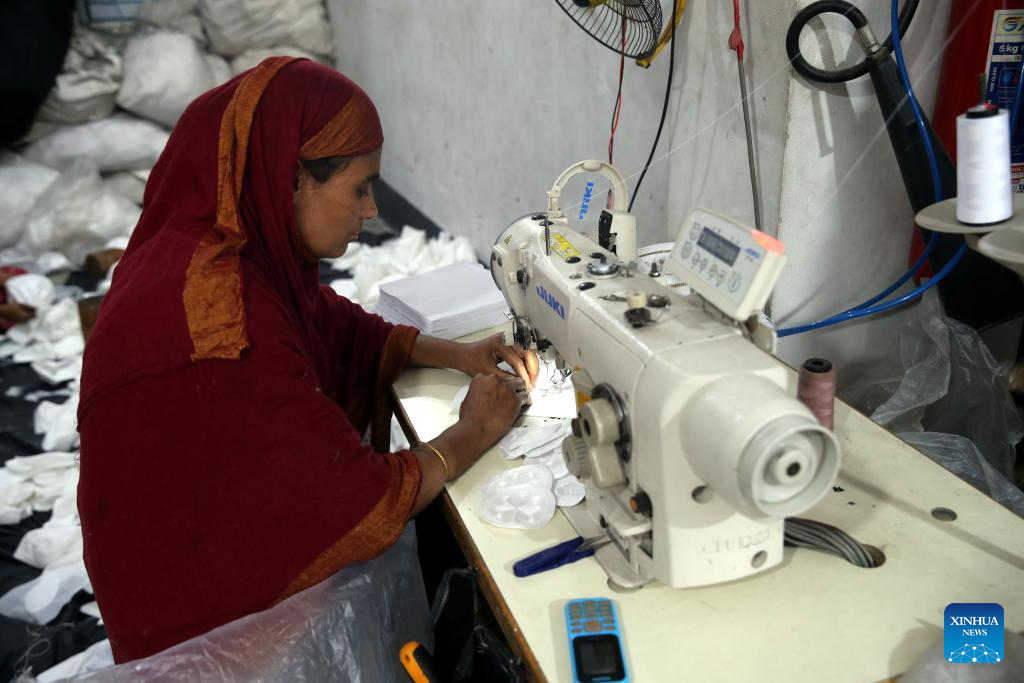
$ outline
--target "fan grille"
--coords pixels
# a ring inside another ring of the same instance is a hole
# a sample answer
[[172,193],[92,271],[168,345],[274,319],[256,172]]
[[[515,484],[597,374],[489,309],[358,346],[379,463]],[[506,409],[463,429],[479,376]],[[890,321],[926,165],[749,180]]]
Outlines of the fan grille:
[[645,57],[654,52],[662,26],[663,18],[659,0],[602,0],[595,6],[580,6],[577,2],[587,4],[587,0],[556,0],[557,4],[585,31],[596,40],[616,53],[623,51],[623,18],[625,18],[625,56],[634,59]]

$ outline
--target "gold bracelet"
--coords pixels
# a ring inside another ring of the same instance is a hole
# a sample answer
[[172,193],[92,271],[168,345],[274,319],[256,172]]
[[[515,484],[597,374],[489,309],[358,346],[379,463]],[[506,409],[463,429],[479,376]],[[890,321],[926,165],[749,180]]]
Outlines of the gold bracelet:
[[445,470],[445,482],[448,482],[450,478],[450,470],[447,462],[445,458],[440,451],[428,442],[421,442],[421,445],[423,445],[430,449],[440,460]]

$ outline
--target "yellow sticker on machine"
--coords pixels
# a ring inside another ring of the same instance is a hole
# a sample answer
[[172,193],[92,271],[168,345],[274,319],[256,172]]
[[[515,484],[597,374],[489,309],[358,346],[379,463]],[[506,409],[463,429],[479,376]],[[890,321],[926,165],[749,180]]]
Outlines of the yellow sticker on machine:
[[581,252],[570,243],[564,236],[558,233],[551,234],[552,250],[564,259],[572,257],[580,256]]

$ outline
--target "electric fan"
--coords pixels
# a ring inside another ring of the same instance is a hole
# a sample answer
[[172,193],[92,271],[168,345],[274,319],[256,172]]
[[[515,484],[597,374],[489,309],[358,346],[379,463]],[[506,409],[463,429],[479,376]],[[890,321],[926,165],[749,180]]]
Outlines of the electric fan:
[[617,53],[623,53],[631,59],[642,59],[653,54],[657,47],[663,20],[660,0],[556,0],[558,5],[585,31],[601,44]]

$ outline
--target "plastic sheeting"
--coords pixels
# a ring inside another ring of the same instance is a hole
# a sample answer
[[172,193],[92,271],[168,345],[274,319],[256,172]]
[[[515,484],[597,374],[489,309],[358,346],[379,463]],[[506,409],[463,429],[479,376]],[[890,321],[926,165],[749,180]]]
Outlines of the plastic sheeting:
[[[46,166],[26,160],[15,154],[4,151],[0,153],[0,206],[3,210],[3,216],[0,220],[0,248],[8,247],[17,243],[21,237],[25,218],[35,202],[58,177],[59,172]],[[2,259],[0,265],[13,264],[10,259]]]
[[283,45],[293,45],[319,55],[329,55],[333,52],[332,35],[322,0],[199,0],[198,7],[203,24],[216,52],[229,57],[237,56],[249,50],[260,48],[270,48]]
[[934,290],[925,294],[918,308],[918,319],[908,324],[890,348],[889,359],[892,377],[867,388],[857,403],[873,420],[919,448],[933,459],[1020,514],[1024,515],[1024,496],[1006,479],[1012,476],[1016,457],[1015,446],[1024,435],[1024,426],[1009,393],[1006,375],[973,329],[945,316]]
[[902,683],[1018,683],[1024,680],[1024,637],[1007,629],[1004,638],[1005,657],[1002,662],[995,664],[967,664],[947,662],[944,652],[944,643],[940,642],[926,651],[899,680]]
[[131,234],[141,213],[139,207],[127,199],[104,187],[95,165],[89,158],[81,158],[70,165],[36,202],[26,219],[23,247],[38,254],[55,250],[63,252],[73,264],[81,264],[88,253],[102,246],[114,237]]
[[235,682],[407,683],[408,678],[399,661],[399,650],[406,641],[417,640],[432,650],[433,642],[428,606],[417,556],[414,526],[410,523],[395,545],[375,560],[345,568],[326,580],[268,610],[242,618],[148,658],[130,662],[74,679],[78,683],[126,683],[144,680],[152,683]]

